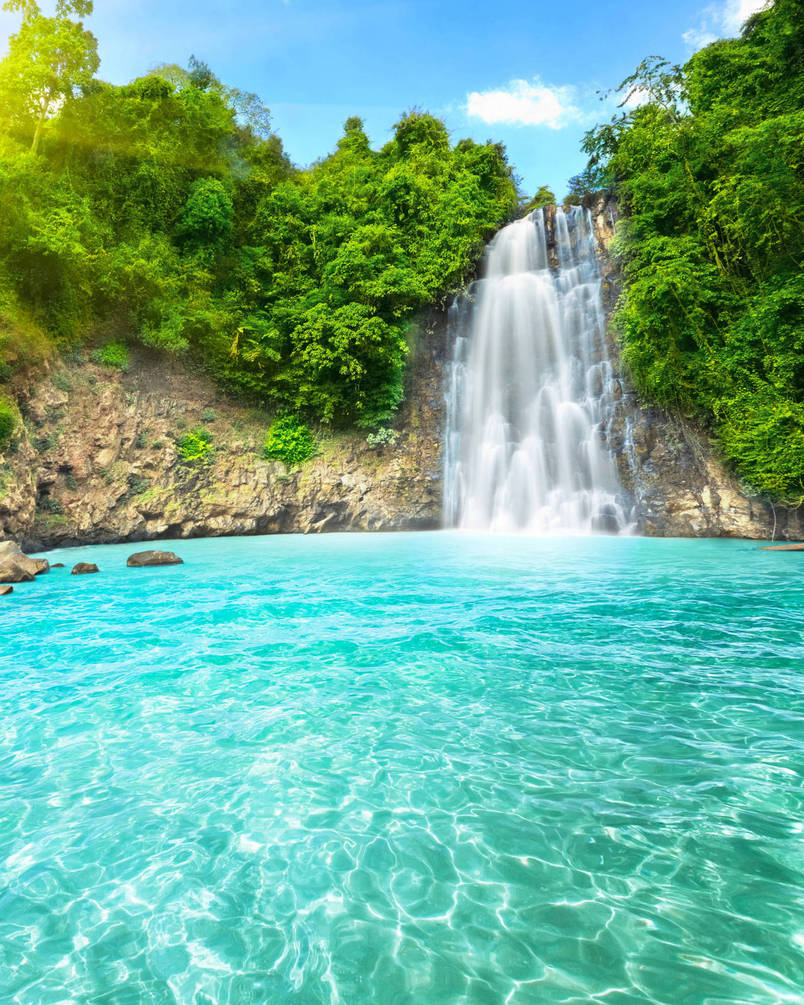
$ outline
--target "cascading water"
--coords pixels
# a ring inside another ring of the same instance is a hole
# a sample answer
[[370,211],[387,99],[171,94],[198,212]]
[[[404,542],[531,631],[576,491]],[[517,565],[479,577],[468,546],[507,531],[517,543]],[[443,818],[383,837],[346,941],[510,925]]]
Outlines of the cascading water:
[[469,289],[469,296],[454,303],[450,323],[457,333],[448,395],[444,510],[446,525],[466,528],[543,533],[622,532],[629,529],[627,508],[606,434],[614,413],[613,376],[607,350],[592,215],[579,207],[555,211],[554,230],[557,269],[550,269],[545,213],[541,208],[501,230],[487,248],[483,276]]

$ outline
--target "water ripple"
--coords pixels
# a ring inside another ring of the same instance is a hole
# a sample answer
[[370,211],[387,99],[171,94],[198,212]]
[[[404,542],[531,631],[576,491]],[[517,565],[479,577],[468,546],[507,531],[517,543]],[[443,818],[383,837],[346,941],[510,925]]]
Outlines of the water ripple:
[[186,565],[154,570],[126,570],[128,546],[69,550],[59,560],[98,562],[100,576],[72,579],[65,569],[19,587],[3,606],[0,677],[5,726],[0,737],[0,1000],[21,1005],[62,1002],[314,1005],[530,1005],[534,1003],[771,1003],[804,1001],[804,666],[804,579],[796,556],[759,552],[751,542],[485,538],[458,533],[177,541]]

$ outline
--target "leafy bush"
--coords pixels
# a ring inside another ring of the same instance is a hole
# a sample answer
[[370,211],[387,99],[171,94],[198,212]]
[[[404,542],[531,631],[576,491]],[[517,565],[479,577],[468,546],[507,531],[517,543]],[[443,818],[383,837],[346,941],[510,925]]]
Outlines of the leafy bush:
[[52,431],[36,438],[33,442],[35,449],[40,453],[45,453],[55,448],[58,442],[59,436],[57,432]]
[[144,494],[148,489],[150,484],[148,480],[139,475],[134,474],[130,474],[127,479],[128,491],[128,496],[135,497]]
[[68,393],[73,390],[73,383],[66,371],[58,371],[52,375],[52,381],[54,386],[63,391]]
[[112,342],[93,352],[92,357],[94,362],[114,369],[123,370],[127,369],[129,362],[129,350],[125,344],[118,342]]
[[532,198],[526,201],[521,208],[521,213],[526,214],[531,212],[536,209],[549,205],[556,205],[556,200],[555,195],[548,186],[541,186]]
[[392,446],[396,443],[399,435],[397,431],[390,428],[381,428],[374,432],[367,435],[366,441],[369,446],[375,448],[379,447]]
[[280,460],[289,465],[300,464],[312,457],[316,450],[316,444],[312,433],[307,425],[294,415],[287,415],[277,418],[273,423],[268,432],[263,454],[266,459]]
[[193,183],[190,189],[182,216],[180,228],[182,235],[188,240],[199,244],[214,246],[219,245],[228,238],[232,230],[234,219],[234,211],[231,196],[220,180],[213,178],[202,178]]
[[16,412],[11,403],[0,396],[0,449],[10,440],[17,423]]
[[569,189],[564,201],[565,205],[580,205],[589,208],[603,186],[599,171],[593,168],[587,168],[584,172],[569,178]]
[[213,436],[209,431],[203,428],[196,428],[185,433],[178,442],[178,450],[181,460],[185,463],[193,465],[200,465],[209,463],[212,459],[214,453]]
[[37,508],[39,512],[55,515],[63,515],[64,511],[62,506],[59,500],[48,495],[42,495],[37,500]]

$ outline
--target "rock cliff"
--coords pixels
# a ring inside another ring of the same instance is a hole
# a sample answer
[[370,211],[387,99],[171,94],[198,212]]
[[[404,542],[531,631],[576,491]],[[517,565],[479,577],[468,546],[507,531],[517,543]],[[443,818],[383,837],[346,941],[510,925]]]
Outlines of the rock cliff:
[[[420,320],[412,339],[404,404],[394,424],[396,443],[382,447],[369,446],[365,433],[318,430],[319,454],[300,468],[287,471],[282,463],[262,460],[261,451],[271,415],[243,407],[203,373],[178,362],[143,351],[133,353],[129,370],[121,372],[94,363],[88,353],[57,363],[34,384],[18,389],[24,423],[0,459],[0,538],[16,538],[29,549],[48,546],[217,535],[348,530],[396,530],[432,528],[440,525],[445,372],[449,351],[446,315],[435,310]],[[607,433],[618,462],[623,484],[633,497],[639,532],[654,536],[729,536],[789,539],[804,537],[801,512],[791,512],[751,497],[726,471],[706,433],[689,422],[641,402],[618,364],[617,346],[611,342],[618,412]],[[617,215],[617,205],[600,200],[594,207],[605,303],[609,313],[619,294],[619,277],[608,250]],[[177,446],[184,430],[205,426],[214,436],[214,456],[208,465],[184,464]]]
[[[399,436],[392,446],[370,447],[365,433],[318,430],[318,454],[301,468],[287,471],[283,463],[263,460],[260,453],[272,416],[245,408],[203,374],[172,360],[141,351],[134,354],[125,373],[93,363],[88,353],[58,364],[20,396],[23,427],[0,460],[0,536],[19,540],[29,549],[74,544],[218,535],[347,530],[393,530],[438,527],[441,508],[440,432],[445,325],[436,311],[423,319],[414,334],[405,401],[395,425]],[[213,434],[214,454],[209,465],[183,463],[177,444],[184,431],[201,425]]]

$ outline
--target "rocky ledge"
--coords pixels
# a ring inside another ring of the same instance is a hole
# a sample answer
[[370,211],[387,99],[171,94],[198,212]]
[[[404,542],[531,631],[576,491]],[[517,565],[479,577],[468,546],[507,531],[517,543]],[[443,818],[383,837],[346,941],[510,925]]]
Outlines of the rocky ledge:
[[[19,396],[24,425],[0,457],[0,537],[17,539],[28,551],[66,545],[226,535],[347,530],[400,530],[438,527],[441,509],[441,467],[442,375],[446,327],[436,312],[421,321],[414,336],[404,404],[394,425],[395,443],[384,446],[370,446],[365,432],[340,433],[318,429],[318,455],[297,469],[261,457],[271,414],[242,406],[205,375],[180,362],[141,351],[134,354],[125,373],[98,365],[87,354],[59,364]],[[183,433],[200,425],[212,433],[214,450],[209,464],[184,463],[178,445]]]

